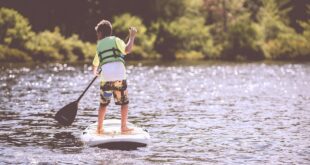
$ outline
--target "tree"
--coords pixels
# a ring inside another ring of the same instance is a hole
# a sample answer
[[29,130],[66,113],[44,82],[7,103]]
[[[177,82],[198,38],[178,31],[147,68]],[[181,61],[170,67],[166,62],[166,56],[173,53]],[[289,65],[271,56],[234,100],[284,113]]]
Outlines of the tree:
[[127,13],[122,15],[114,17],[113,22],[113,31],[115,35],[121,38],[127,42],[129,33],[128,31],[129,27],[133,26],[137,27],[138,31],[135,41],[135,45],[133,49],[132,55],[128,56],[126,56],[126,58],[131,59],[140,60],[144,58],[157,58],[157,56],[154,50],[153,49],[153,45],[156,38],[155,34],[150,34],[149,35],[148,30],[139,17],[131,15]]
[[208,57],[212,58],[216,53],[208,27],[204,26],[204,18],[196,17],[192,18],[185,16],[183,16],[169,23],[162,23],[159,29],[158,35],[157,39],[155,43],[155,49],[161,54],[163,59],[172,60],[176,59],[178,57],[183,58],[192,59],[191,55],[195,55],[195,58],[200,58]]
[[223,45],[222,58],[228,60],[261,60],[265,57],[263,57],[263,53],[259,45],[259,35],[256,28],[254,23],[250,20],[250,14],[249,14],[238,17],[239,18],[229,25],[229,29],[226,36],[226,41]]
[[297,0],[292,0],[289,2],[289,6],[293,7],[292,8],[288,14],[288,15],[290,19],[290,24],[298,33],[302,33],[303,29],[303,28],[299,23],[299,21],[305,21],[309,20],[310,15],[309,11],[310,1],[308,0],[301,0],[295,1]]
[[15,10],[4,8],[0,8],[0,44],[6,45],[6,46],[23,50],[25,50],[24,44],[35,34],[31,31],[31,27],[29,24],[28,20]]
[[207,24],[212,24],[221,22],[222,26],[222,28],[225,32],[227,31],[227,27],[230,22],[234,20],[243,12],[244,12],[243,3],[244,5],[244,0],[235,1],[233,0],[204,0],[204,4],[203,6],[204,8],[207,12]]
[[309,46],[307,39],[300,34],[296,33],[294,29],[288,26],[288,22],[286,21],[287,16],[282,14],[287,14],[287,10],[281,11],[275,0],[263,0],[263,5],[258,15],[259,17],[259,27],[262,35],[261,46],[265,56],[268,59],[291,60],[292,59],[304,59],[309,58]]

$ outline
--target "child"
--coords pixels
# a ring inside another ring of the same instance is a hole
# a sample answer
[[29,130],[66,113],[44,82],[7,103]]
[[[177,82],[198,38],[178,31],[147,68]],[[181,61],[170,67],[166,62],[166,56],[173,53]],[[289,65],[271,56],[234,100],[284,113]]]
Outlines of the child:
[[134,27],[129,28],[129,39],[126,45],[124,41],[119,38],[112,35],[112,26],[110,22],[106,20],[101,20],[95,28],[97,35],[97,48],[95,57],[93,61],[93,72],[95,76],[99,76],[98,70],[102,69],[101,70],[100,95],[100,104],[98,116],[98,121],[97,134],[103,134],[104,130],[102,127],[103,121],[105,117],[107,106],[110,102],[112,94],[116,105],[121,105],[121,132],[123,133],[128,132],[133,130],[127,127],[128,103],[129,103],[128,98],[127,86],[126,77],[126,71],[123,58],[120,56],[130,53],[132,49],[137,29]]

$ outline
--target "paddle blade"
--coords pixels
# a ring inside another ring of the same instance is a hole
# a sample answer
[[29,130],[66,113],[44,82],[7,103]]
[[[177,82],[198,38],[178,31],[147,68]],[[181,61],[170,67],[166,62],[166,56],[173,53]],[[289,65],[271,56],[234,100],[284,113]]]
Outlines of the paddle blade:
[[68,126],[72,124],[76,116],[78,107],[78,101],[75,101],[65,106],[56,113],[55,118],[59,123],[65,126]]

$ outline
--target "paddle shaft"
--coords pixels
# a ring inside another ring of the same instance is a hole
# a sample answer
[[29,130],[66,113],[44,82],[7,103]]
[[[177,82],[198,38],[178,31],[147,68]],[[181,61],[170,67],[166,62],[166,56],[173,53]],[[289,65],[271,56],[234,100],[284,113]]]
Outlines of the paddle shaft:
[[[89,88],[96,79],[98,76],[95,76],[88,86],[87,87],[79,97],[77,100],[78,103],[80,100],[84,95]],[[101,69],[98,73],[100,74],[101,73]]]

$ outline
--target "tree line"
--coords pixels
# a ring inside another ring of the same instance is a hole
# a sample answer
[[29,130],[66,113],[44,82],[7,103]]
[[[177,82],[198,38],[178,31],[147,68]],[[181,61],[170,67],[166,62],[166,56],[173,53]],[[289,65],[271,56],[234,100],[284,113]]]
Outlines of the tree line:
[[133,60],[151,59],[174,60],[182,59],[187,60],[215,59],[220,60],[261,60],[265,59],[278,60],[310,60],[310,22],[309,18],[310,12],[310,6],[307,0],[210,0],[133,0],[129,1],[115,0],[85,0],[47,1],[33,0],[25,1],[12,0],[8,1],[0,1],[0,57],[0,61],[83,61],[93,59],[96,47],[96,38],[94,27],[102,18],[112,21],[113,26],[113,33],[126,41],[129,26],[135,26],[139,29],[135,46],[132,55],[125,57]]

